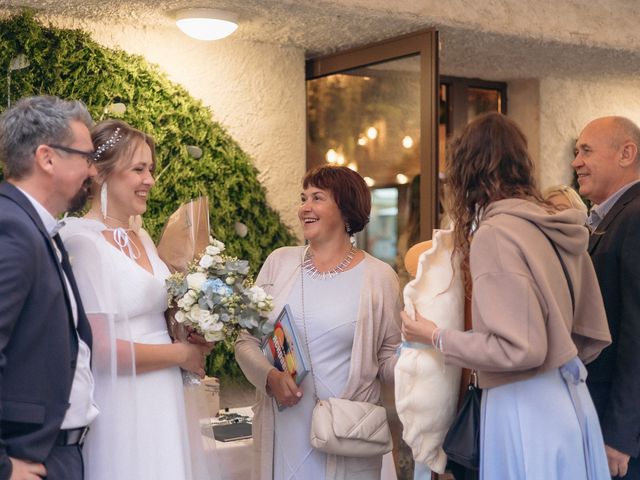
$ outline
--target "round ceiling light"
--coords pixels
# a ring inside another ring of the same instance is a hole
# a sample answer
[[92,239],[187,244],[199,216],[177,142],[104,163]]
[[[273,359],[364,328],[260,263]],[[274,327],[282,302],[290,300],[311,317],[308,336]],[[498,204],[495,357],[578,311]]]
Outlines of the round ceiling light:
[[238,27],[236,14],[220,10],[204,8],[192,8],[178,11],[176,14],[176,24],[180,30],[189,36],[196,39],[208,41],[222,39],[233,33]]

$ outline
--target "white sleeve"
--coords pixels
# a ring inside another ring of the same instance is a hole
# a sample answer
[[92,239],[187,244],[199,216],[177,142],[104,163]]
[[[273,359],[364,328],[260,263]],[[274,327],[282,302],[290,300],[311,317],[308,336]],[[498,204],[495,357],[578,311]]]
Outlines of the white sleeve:
[[[66,233],[67,226],[61,232],[68,252],[82,302],[93,332],[92,361],[92,371],[95,385],[94,398],[100,413],[92,425],[82,452],[86,459],[87,478],[105,479],[118,477],[119,464],[136,465],[142,453],[135,448],[119,447],[138,443],[118,442],[118,438],[134,435],[139,430],[136,402],[136,380],[134,346],[130,334],[128,319],[119,294],[119,285],[113,271],[109,246],[100,231],[80,228],[71,225]],[[133,479],[138,472],[131,472]]]

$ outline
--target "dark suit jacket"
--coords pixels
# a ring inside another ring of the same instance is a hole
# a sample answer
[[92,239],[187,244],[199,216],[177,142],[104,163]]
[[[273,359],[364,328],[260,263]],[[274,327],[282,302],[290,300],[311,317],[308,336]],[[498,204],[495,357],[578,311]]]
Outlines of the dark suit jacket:
[[600,285],[613,343],[604,350],[597,359],[587,366],[588,372],[587,382],[600,418],[605,444],[636,458],[640,452],[640,184],[635,184],[615,203],[590,238],[589,249]]
[[[41,462],[45,460],[52,448],[66,412],[77,358],[78,344],[63,273],[51,240],[37,213],[27,198],[11,184],[4,182],[0,184],[0,479],[8,478],[11,469],[9,456]],[[91,345],[91,334],[72,275],[70,279],[78,307],[78,330],[84,341]]]

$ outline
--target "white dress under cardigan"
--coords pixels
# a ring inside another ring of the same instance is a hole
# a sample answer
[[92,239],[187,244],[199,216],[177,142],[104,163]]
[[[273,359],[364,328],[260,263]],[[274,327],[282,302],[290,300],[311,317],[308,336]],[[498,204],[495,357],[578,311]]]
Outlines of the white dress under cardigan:
[[[294,323],[304,342],[305,328],[309,336],[308,344],[318,390],[318,398],[340,397],[347,381],[358,307],[358,298],[350,293],[361,289],[363,265],[359,265],[330,279],[313,279],[305,273],[304,286],[305,293],[304,308],[304,324],[302,318],[301,281],[297,281],[288,299],[294,319]],[[301,385],[304,395],[297,405],[275,413],[274,472],[273,479],[278,480],[303,480],[324,479],[326,455],[314,449],[309,441],[312,410],[315,405],[313,377],[309,373]],[[380,468],[378,462],[374,462],[370,478],[379,478]]]
[[[348,378],[341,397],[362,401],[378,402],[380,398],[380,381],[392,382],[397,350],[400,343],[400,322],[399,313],[402,307],[397,276],[390,266],[365,253],[362,263],[362,285],[359,292],[349,285],[349,292],[358,302],[357,319],[351,353]],[[257,402],[254,406],[253,436],[254,440],[252,479],[269,480],[273,478],[275,423],[275,403],[266,391],[266,377],[272,367],[261,352],[258,340],[245,333],[239,338],[235,348],[236,358],[246,376],[257,389]],[[274,298],[274,318],[288,301],[293,288],[300,275],[300,268],[304,247],[283,247],[273,252],[266,261],[255,283],[264,287]],[[362,460],[349,457],[327,456],[325,478],[333,480],[354,479],[362,469]]]

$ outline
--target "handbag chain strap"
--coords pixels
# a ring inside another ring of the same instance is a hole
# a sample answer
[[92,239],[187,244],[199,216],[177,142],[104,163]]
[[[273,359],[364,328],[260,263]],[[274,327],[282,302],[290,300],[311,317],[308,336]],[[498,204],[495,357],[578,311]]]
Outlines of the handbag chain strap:
[[312,362],[311,353],[309,346],[307,329],[305,317],[305,310],[304,306],[305,302],[304,297],[304,273],[303,262],[309,247],[308,245],[303,252],[301,261],[300,265],[301,285],[301,296],[302,318],[303,326],[304,330],[305,342],[307,349],[307,354],[309,359],[310,369],[311,374],[314,386],[314,397],[316,403],[319,401],[317,385]]

